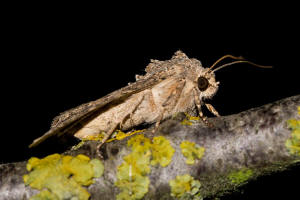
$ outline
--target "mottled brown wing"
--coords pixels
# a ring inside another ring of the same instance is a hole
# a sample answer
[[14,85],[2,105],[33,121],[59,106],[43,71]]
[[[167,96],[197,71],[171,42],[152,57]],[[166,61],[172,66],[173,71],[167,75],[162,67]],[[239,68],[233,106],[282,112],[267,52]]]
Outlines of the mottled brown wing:
[[175,71],[171,70],[167,70],[169,71],[164,71],[157,74],[154,74],[149,77],[142,79],[125,87],[111,93],[99,99],[82,105],[67,111],[63,113],[57,117],[55,117],[50,130],[40,137],[34,140],[32,144],[29,145],[30,148],[36,146],[48,138],[54,136],[59,136],[63,135],[67,133],[70,134],[74,134],[75,132],[72,133],[72,128],[82,123],[100,109],[109,104],[118,100],[127,98],[131,95],[152,87],[153,85],[157,84],[163,80],[175,74]]

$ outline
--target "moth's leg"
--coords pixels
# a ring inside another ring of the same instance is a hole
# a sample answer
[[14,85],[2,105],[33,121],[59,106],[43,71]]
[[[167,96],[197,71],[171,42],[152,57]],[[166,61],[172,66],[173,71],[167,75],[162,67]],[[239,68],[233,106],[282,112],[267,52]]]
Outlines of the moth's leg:
[[128,115],[126,115],[122,121],[120,123],[120,129],[122,130],[123,125],[125,118],[126,120],[129,115],[129,119],[132,127],[133,125],[132,117],[134,113],[137,109],[139,105],[143,102],[145,95],[145,94],[141,97],[143,98],[140,98],[134,106],[132,106],[133,108]]
[[165,110],[163,107],[162,110],[160,112],[160,116],[158,118],[157,123],[156,121],[155,126],[153,130],[152,129],[152,133],[155,133],[157,131],[161,121],[162,121],[165,111]]
[[206,120],[206,117],[204,117],[201,107],[201,103],[198,92],[195,88],[193,91],[195,92],[193,92],[194,94],[194,98],[195,102],[198,112],[200,118],[204,121]]
[[195,102],[199,115],[200,119],[207,125],[210,126],[213,126],[207,121],[207,117],[204,116],[201,108],[201,104],[199,92],[195,89],[194,90],[194,98]]
[[165,101],[162,105],[160,109],[160,114],[155,125],[155,127],[152,131],[154,134],[157,131],[161,121],[163,120],[163,117],[165,113],[166,109],[167,106],[171,106],[171,110],[172,109],[177,105],[179,99],[182,92],[183,87],[184,87],[186,82],[185,80],[181,80],[177,87],[173,88],[171,93],[170,95]]
[[213,114],[218,117],[220,117],[219,113],[217,111],[211,104],[207,103],[205,103],[206,106],[209,111]]
[[[107,134],[103,139],[99,145],[97,147],[97,152],[99,157],[102,158],[102,155],[100,153],[100,149],[103,144],[109,139],[115,130],[119,125],[119,128],[122,124],[125,118],[127,118],[128,115],[127,115],[122,118],[124,119],[122,119],[118,122],[111,126],[111,128],[107,133]],[[130,118],[132,116],[131,113],[135,113],[134,112],[144,99],[144,95],[145,96],[144,94],[140,99],[141,100],[138,100],[136,104],[130,106],[134,107],[133,108],[130,114]]]
[[111,125],[111,129],[108,131],[107,132],[106,136],[104,137],[100,144],[97,145],[97,153],[100,158],[103,158],[102,154],[101,156],[100,150],[101,146],[107,141],[115,130],[119,125],[121,123],[115,123],[112,127]]

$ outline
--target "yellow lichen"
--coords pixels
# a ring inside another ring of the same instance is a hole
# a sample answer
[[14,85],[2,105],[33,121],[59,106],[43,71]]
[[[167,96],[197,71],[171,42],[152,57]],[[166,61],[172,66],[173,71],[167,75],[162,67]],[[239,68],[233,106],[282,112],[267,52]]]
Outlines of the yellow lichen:
[[81,143],[80,141],[77,145],[73,146],[71,150],[76,150],[83,146],[86,141],[91,141],[89,140],[96,141],[102,141],[105,135],[105,134],[106,133],[102,132],[96,135],[91,135],[87,136],[84,138],[82,138]]
[[118,186],[120,188],[122,188],[122,192],[118,194],[116,199],[119,200],[133,200],[142,199],[144,195],[148,192],[148,189],[150,181],[148,177],[146,176],[137,176],[131,181],[117,181],[119,182],[115,185]]
[[194,124],[190,121],[186,119],[185,119],[180,123],[183,125],[191,125]]
[[150,165],[149,167],[151,154],[150,147],[151,143],[150,139],[144,137],[144,135],[138,135],[131,138],[127,143],[130,148],[131,146],[132,152],[123,158],[124,162],[118,167],[117,176],[117,180],[114,184],[121,189],[121,193],[118,194],[117,197],[118,200],[133,199],[141,199],[148,191],[149,179],[146,175],[150,172]]
[[[285,144],[291,154],[300,156],[300,120],[292,119],[291,119],[287,121],[288,125],[288,127],[292,130],[291,137],[288,139],[287,139]],[[298,113],[300,116],[300,107],[298,107]]]
[[136,130],[129,132],[125,133],[120,130],[116,130],[118,131],[116,132],[115,136],[105,142],[110,142],[116,140],[121,140],[125,139],[125,138],[133,135],[144,131],[145,130]]
[[184,142],[181,142],[180,146],[182,154],[186,157],[186,163],[190,165],[194,164],[196,158],[201,159],[204,154],[205,148],[201,147],[197,147],[194,142],[186,141],[182,141]]
[[105,135],[105,134],[106,133],[102,132],[96,135],[90,135],[84,138],[83,140],[86,141],[90,140],[97,141],[102,141]]
[[163,167],[167,166],[171,161],[174,153],[175,152],[174,148],[170,145],[170,141],[166,139],[163,136],[153,137],[153,142],[151,146],[152,154],[152,159],[151,164],[154,165],[158,164],[158,163]]
[[[123,200],[141,199],[147,193],[150,182],[149,178],[146,176],[151,172],[150,163],[154,165],[155,164],[160,163],[161,166],[166,166],[170,163],[175,150],[171,147],[170,142],[161,136],[153,138],[153,143],[149,138],[143,137],[145,136],[141,134],[133,137],[128,140],[127,145],[131,148],[132,152],[123,158],[124,162],[118,167],[117,174],[117,180],[115,183],[116,186],[120,188],[121,192],[117,196],[118,200]],[[162,145],[166,145],[164,150]],[[153,159],[151,162],[151,158]]]
[[151,140],[148,138],[144,137],[144,135],[142,134],[138,135],[137,135],[129,139],[127,143],[127,146],[132,148],[132,150],[136,151],[147,152],[150,148],[151,144]]
[[197,121],[201,118],[193,116],[192,116],[187,113],[185,113],[186,117],[186,119],[185,119],[180,123],[183,125],[192,125],[194,121]]
[[[145,131],[143,130],[135,130],[125,133],[120,130],[118,130],[113,133],[111,138],[106,141],[106,143],[108,143],[117,140],[121,140],[125,139],[125,138],[133,135]],[[89,140],[96,141],[102,141],[104,138],[105,134],[106,133],[102,132],[100,134],[88,136],[84,138],[76,145],[72,147],[72,150],[76,150],[83,146],[83,144],[87,141],[91,141]]]
[[202,198],[199,191],[200,191],[201,183],[197,180],[196,180],[191,176],[188,174],[187,174],[180,176],[175,176],[177,177],[173,180],[169,181],[169,184],[171,188],[171,196],[182,199],[202,199]]
[[27,164],[27,170],[31,172],[23,176],[23,179],[26,185],[41,191],[40,193],[32,197],[31,199],[69,199],[73,198],[75,199],[84,200],[88,199],[90,195],[87,190],[80,186],[87,186],[93,183],[93,177],[100,177],[102,174],[104,169],[103,165],[100,160],[95,159],[91,160],[87,156],[79,155],[75,157],[69,156],[63,156],[58,154],[54,154],[46,157],[42,159],[39,159],[34,157],[30,159]]

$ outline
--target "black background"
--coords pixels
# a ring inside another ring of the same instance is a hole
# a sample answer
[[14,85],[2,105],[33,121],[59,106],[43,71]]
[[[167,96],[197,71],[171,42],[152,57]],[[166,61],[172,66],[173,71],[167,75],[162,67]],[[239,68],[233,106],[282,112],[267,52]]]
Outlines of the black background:
[[[299,94],[299,32],[295,23],[296,16],[292,12],[284,18],[276,13],[266,13],[262,10],[242,11],[234,13],[232,18],[226,17],[226,12],[215,19],[210,18],[214,15],[201,15],[193,10],[186,20],[181,12],[173,12],[163,18],[157,17],[154,11],[137,13],[129,16],[126,11],[117,16],[113,13],[99,15],[101,11],[89,13],[78,10],[72,12],[48,11],[42,10],[35,12],[26,11],[16,15],[12,14],[8,15],[3,33],[2,42],[3,55],[1,75],[2,111],[1,150],[0,162],[10,162],[24,160],[30,157],[55,152],[57,147],[52,145],[50,150],[41,148],[32,152],[27,147],[35,138],[40,136],[49,129],[52,118],[66,110],[81,104],[101,97],[134,81],[135,74],[144,74],[144,69],[151,59],[165,60],[170,58],[176,50],[181,50],[191,57],[199,59],[204,67],[209,67],[212,63],[225,54],[231,54],[237,56],[242,56],[253,62],[264,65],[272,65],[273,69],[261,69],[245,64],[241,64],[222,69],[216,73],[216,77],[220,84],[219,90],[214,98],[209,102],[218,110],[221,115],[228,115],[259,106],[287,97]],[[256,199],[260,197],[267,197],[272,198],[285,193],[285,199],[297,194],[298,184],[291,183],[300,179],[299,167],[282,173],[261,178],[241,189],[242,193],[238,192],[223,199]]]

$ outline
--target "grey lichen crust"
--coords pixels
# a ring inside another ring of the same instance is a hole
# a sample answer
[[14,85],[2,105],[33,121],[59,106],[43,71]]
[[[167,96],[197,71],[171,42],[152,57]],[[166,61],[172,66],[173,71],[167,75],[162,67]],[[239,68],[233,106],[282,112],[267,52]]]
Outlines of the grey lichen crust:
[[[175,179],[177,175],[189,174],[201,183],[200,191],[201,197],[219,196],[232,190],[244,184],[249,180],[254,179],[262,175],[280,171],[285,169],[300,162],[300,157],[296,155],[290,154],[285,145],[286,140],[290,139],[291,131],[288,127],[286,121],[292,118],[298,119],[297,108],[300,104],[300,95],[298,95],[256,108],[251,109],[234,115],[208,119],[213,125],[213,127],[208,127],[201,121],[195,121],[190,125],[182,125],[180,115],[174,118],[166,120],[160,126],[160,130],[154,136],[162,135],[170,141],[175,153],[170,164],[166,167],[151,167],[149,192],[144,196],[144,199],[172,199],[169,181]],[[116,195],[120,192],[114,184],[116,180],[117,167],[121,165],[124,156],[130,153],[127,143],[128,139],[111,142],[103,146],[102,151],[104,158],[103,162],[105,167],[104,175],[96,180],[95,184],[90,185],[88,190],[91,194],[92,199],[114,199]],[[28,187],[25,187],[23,182],[22,177],[26,171],[24,162],[0,165],[0,199],[19,199],[28,198],[34,191]],[[193,142],[200,146],[205,148],[204,156],[196,161],[194,165],[187,165],[184,157],[181,152],[180,146],[181,142],[186,140]],[[80,153],[84,154],[90,157],[96,157],[96,142],[88,142],[78,150],[66,152],[66,154],[76,155]],[[150,130],[142,133],[146,137],[154,137]]]

